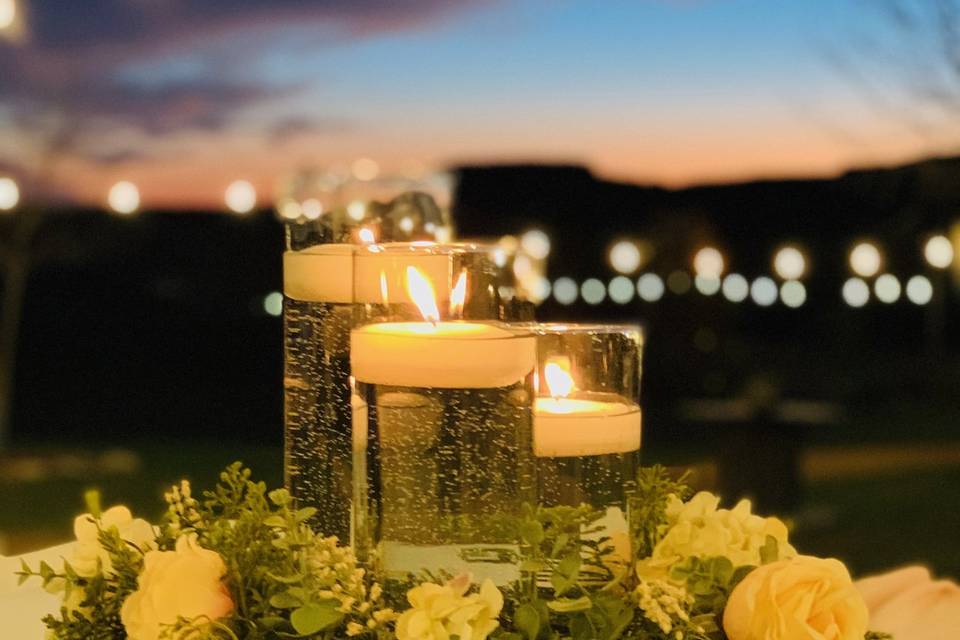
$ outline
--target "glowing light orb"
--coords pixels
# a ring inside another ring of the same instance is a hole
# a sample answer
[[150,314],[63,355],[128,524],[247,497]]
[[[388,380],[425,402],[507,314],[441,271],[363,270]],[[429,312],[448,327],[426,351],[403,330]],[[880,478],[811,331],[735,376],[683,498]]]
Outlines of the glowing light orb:
[[229,185],[225,192],[225,203],[228,209],[233,212],[239,214],[245,214],[251,212],[256,205],[257,197],[255,188],[249,181],[243,180],[236,180]]
[[605,299],[606,293],[606,288],[603,282],[595,278],[588,278],[581,286],[581,296],[589,305],[596,305],[601,303]]
[[908,299],[913,303],[917,305],[925,305],[929,303],[933,296],[933,287],[931,281],[926,277],[922,275],[916,275],[909,279],[906,286],[906,294]]
[[694,279],[694,284],[697,291],[706,296],[713,296],[721,289],[721,281],[719,277],[711,276],[706,276],[698,274]]
[[568,277],[561,277],[556,280],[553,285],[553,295],[557,302],[566,306],[574,303],[577,299],[579,294],[579,290],[576,282],[572,279]]
[[699,250],[696,254],[693,262],[694,270],[697,275],[715,278],[719,278],[722,274],[725,266],[725,262],[723,256],[720,251],[713,247],[708,246]]
[[321,201],[315,198],[310,198],[303,201],[301,205],[302,215],[309,220],[318,220],[323,213],[323,205]]
[[882,302],[888,304],[894,303],[900,298],[901,292],[901,285],[898,279],[893,274],[884,274],[879,276],[874,284],[874,292],[877,298]]
[[534,229],[524,233],[521,239],[521,246],[524,252],[534,259],[539,260],[546,259],[550,252],[551,246],[550,240],[546,233],[538,229]]
[[842,295],[845,302],[850,306],[856,308],[860,308],[868,303],[870,296],[870,289],[866,282],[860,278],[850,278],[844,284],[842,290]]
[[347,213],[350,218],[355,221],[359,221],[363,220],[366,214],[366,206],[364,202],[359,200],[353,200],[347,206]]
[[638,246],[632,241],[624,240],[616,243],[612,246],[609,252],[609,261],[614,270],[622,274],[632,274],[639,268],[642,260],[642,255]]
[[13,27],[17,17],[17,9],[15,0],[0,0],[0,30],[5,30]]
[[850,268],[858,275],[862,277],[871,277],[877,274],[881,267],[882,263],[882,257],[878,248],[873,244],[869,242],[863,242],[856,245],[851,251],[849,257]]
[[737,273],[732,273],[725,277],[722,284],[722,292],[725,298],[731,302],[738,303],[743,301],[749,296],[750,286],[745,277]]
[[637,292],[640,298],[647,302],[655,302],[661,299],[665,291],[665,286],[663,281],[657,274],[651,273],[646,273],[639,278],[637,282]]
[[617,276],[610,281],[608,288],[609,298],[617,304],[627,304],[632,300],[635,294],[635,289],[632,280],[624,276]]
[[301,204],[290,198],[286,198],[278,203],[277,210],[281,217],[287,220],[297,220],[302,214]]
[[952,264],[954,257],[954,249],[950,240],[941,234],[930,238],[926,243],[924,249],[924,256],[927,262],[933,267],[939,269],[946,269]]
[[108,204],[114,212],[124,215],[128,215],[136,212],[140,205],[140,194],[136,185],[128,181],[121,181],[112,186],[108,194]]
[[408,234],[412,232],[414,228],[414,221],[410,216],[406,216],[401,219],[399,223],[399,227],[403,232]]
[[275,291],[266,295],[263,300],[263,308],[266,313],[271,316],[277,317],[281,315],[283,310],[283,295],[279,292]]
[[777,285],[770,277],[762,276],[755,279],[751,285],[750,290],[751,297],[755,304],[764,307],[770,306],[776,302],[779,292]]
[[17,183],[11,178],[3,176],[0,180],[0,210],[7,211],[11,210],[18,204],[20,197],[19,189]]
[[804,274],[806,270],[806,260],[802,252],[794,246],[785,246],[777,251],[774,257],[774,269],[778,276],[786,280],[799,280]]
[[805,303],[807,295],[806,290],[803,284],[796,280],[789,280],[783,283],[780,289],[780,298],[784,305],[791,308],[797,308],[801,306]]

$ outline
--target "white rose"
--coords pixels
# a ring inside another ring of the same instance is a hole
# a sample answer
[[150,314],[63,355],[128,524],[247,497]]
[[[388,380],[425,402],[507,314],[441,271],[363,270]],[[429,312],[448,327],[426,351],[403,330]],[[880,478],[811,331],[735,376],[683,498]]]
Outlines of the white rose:
[[[77,517],[74,522],[74,531],[77,541],[69,562],[79,576],[90,578],[97,574],[97,560],[101,560],[103,572],[108,574],[112,572],[112,564],[109,555],[100,543],[97,523],[91,514],[84,514]],[[99,526],[104,530],[115,529],[123,540],[132,544],[144,552],[157,548],[156,541],[156,533],[152,525],[143,519],[134,519],[129,509],[124,506],[114,506],[103,512],[100,517]]]
[[730,640],[863,640],[867,630],[868,614],[865,602],[854,586],[845,565],[834,559],[823,559],[807,556],[798,556],[794,558],[765,565],[750,572],[736,587],[728,600],[723,619],[723,628]]
[[[158,640],[165,626],[177,624],[178,619],[214,621],[227,615],[234,609],[234,604],[222,579],[226,570],[223,560],[216,552],[199,547],[196,542],[196,534],[178,538],[175,551],[151,551],[146,554],[144,570],[138,581],[138,589],[124,603],[121,609],[121,619],[130,640]],[[190,637],[188,633],[179,638]]]
[[910,567],[883,575],[866,578],[857,582],[856,586],[865,599],[870,612],[870,626],[872,630],[890,633],[898,640],[940,640],[950,638],[960,638],[960,586],[953,582],[945,580],[934,580],[927,569],[920,567]]

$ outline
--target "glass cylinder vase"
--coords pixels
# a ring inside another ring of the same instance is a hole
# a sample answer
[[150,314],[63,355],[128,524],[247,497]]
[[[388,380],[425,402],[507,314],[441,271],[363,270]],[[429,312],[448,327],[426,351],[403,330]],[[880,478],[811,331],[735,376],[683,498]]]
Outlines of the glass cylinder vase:
[[[352,406],[350,371],[350,331],[353,325],[353,254],[357,246],[376,241],[396,227],[382,224],[382,214],[396,209],[391,203],[421,212],[417,221],[445,221],[445,212],[412,183],[374,180],[362,184],[341,180],[334,175],[306,172],[292,179],[277,205],[278,214],[287,222],[287,250],[284,254],[284,295],[285,483],[299,507],[313,507],[318,510],[309,523],[314,529],[327,535],[334,535],[344,542],[350,541],[353,470],[352,423],[356,412],[362,420],[363,407]],[[423,235],[422,224],[411,232]]]
[[354,442],[364,450],[367,467],[355,476],[355,486],[366,485],[355,499],[355,542],[361,555],[372,559],[375,569],[388,580],[428,571],[434,575],[471,571],[477,579],[490,578],[503,585],[519,578],[518,555],[513,537],[497,524],[520,514],[524,503],[534,502],[535,478],[532,443],[533,378],[536,365],[536,340],[530,332],[497,322],[500,307],[495,280],[498,271],[488,246],[410,244],[365,247],[355,254],[355,290],[364,323],[351,334],[351,366],[358,393],[368,412],[367,431]]
[[535,326],[538,348],[537,394],[534,411],[534,448],[537,464],[538,502],[545,506],[589,506],[600,515],[591,528],[594,536],[609,538],[616,547],[625,544],[628,536],[626,509],[627,495],[635,484],[641,443],[641,412],[639,401],[642,347],[642,332],[637,325],[541,324]]

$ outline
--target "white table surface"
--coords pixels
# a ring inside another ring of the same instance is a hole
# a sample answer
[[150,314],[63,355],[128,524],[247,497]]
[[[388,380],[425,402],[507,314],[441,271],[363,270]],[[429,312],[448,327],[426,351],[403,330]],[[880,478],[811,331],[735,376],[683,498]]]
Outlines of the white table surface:
[[41,561],[45,561],[55,568],[62,567],[62,558],[70,553],[72,543],[66,544],[15,557],[0,557],[0,620],[2,624],[3,637],[12,640],[42,640],[45,635],[45,627],[41,621],[44,616],[59,609],[60,596],[52,595],[43,590],[39,578],[33,578],[22,586],[17,586],[18,576],[13,574],[21,568],[21,559],[25,560],[31,568],[36,569]]

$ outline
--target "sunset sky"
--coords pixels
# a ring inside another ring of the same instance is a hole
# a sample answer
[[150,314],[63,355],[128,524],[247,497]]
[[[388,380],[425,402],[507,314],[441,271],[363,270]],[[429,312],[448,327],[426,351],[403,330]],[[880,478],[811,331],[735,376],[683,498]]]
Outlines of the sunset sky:
[[17,0],[17,19],[0,35],[0,173],[16,176],[28,194],[42,192],[84,203],[102,202],[110,185],[123,178],[139,184],[146,205],[187,207],[221,204],[224,186],[236,178],[250,179],[266,200],[279,180],[299,167],[346,165],[359,156],[373,158],[388,172],[454,164],[526,161],[583,163],[602,176],[629,181],[675,185],[760,177],[832,174],[852,166],[887,164],[956,151],[960,136],[953,82],[940,63],[929,2],[871,2],[864,0],[274,0]]

